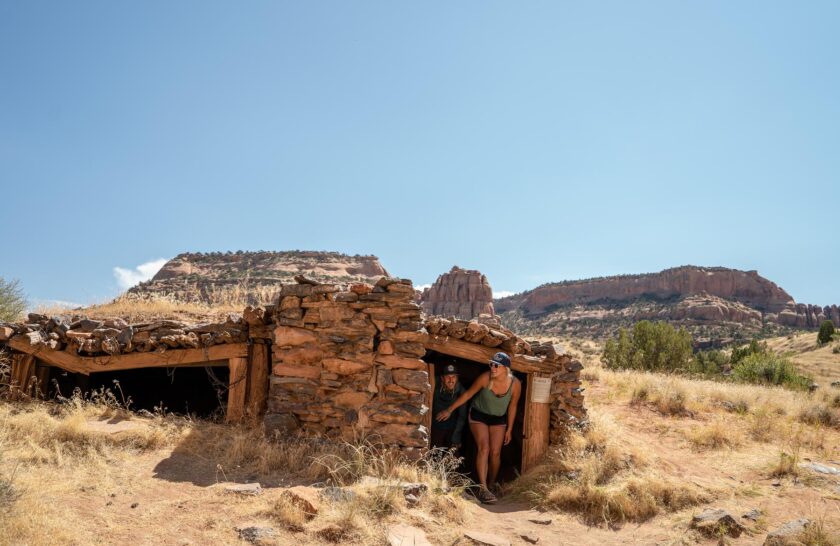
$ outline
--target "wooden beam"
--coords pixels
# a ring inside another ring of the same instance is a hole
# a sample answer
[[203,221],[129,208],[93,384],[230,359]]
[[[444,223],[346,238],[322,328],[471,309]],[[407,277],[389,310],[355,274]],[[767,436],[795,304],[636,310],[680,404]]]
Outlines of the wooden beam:
[[82,357],[65,351],[58,351],[39,346],[29,345],[25,339],[14,338],[7,343],[12,349],[34,356],[49,364],[72,372],[86,374],[98,372],[115,371],[152,367],[163,367],[200,366],[215,365],[214,361],[224,361],[231,358],[248,357],[248,343],[221,344],[199,349],[171,349],[161,352],[133,353],[109,356]]
[[[499,349],[484,346],[449,337],[430,335],[424,345],[426,349],[453,356],[481,363],[487,363]],[[538,358],[525,355],[509,355],[511,359],[511,366],[513,370],[525,373],[529,373],[553,371],[553,367]]]
[[248,359],[238,357],[229,359],[229,367],[230,369],[226,421],[230,423],[241,421],[245,414],[245,404],[247,391]]
[[257,418],[265,413],[269,389],[270,357],[269,345],[262,343],[255,343],[250,346],[247,388],[246,411],[250,418]]

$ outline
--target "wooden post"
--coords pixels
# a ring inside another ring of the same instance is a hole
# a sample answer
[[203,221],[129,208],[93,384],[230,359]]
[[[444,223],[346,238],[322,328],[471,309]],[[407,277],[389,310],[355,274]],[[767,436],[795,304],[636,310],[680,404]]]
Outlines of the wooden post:
[[247,390],[248,358],[236,357],[229,359],[229,385],[226,417],[226,421],[230,423],[242,421],[245,414],[245,405]]
[[251,419],[256,419],[263,415],[266,409],[269,385],[270,362],[270,356],[269,345],[262,343],[255,343],[251,345],[249,356],[249,363],[247,387],[246,413]]
[[19,398],[29,394],[29,388],[32,383],[35,376],[35,358],[30,355],[17,353],[12,355],[12,360],[10,380],[10,392],[13,398]]
[[526,393],[528,400],[526,400],[523,427],[523,434],[521,472],[523,473],[539,463],[548,450],[549,440],[550,403],[536,402],[532,401],[534,390],[534,379],[541,376],[534,374],[528,374]]
[[429,377],[429,382],[431,386],[431,389],[427,396],[427,404],[428,410],[424,418],[424,425],[427,429],[429,441],[429,448],[431,448],[431,432],[433,420],[433,407],[434,395],[436,387],[436,383],[435,368],[434,364],[429,364],[427,365]]
[[51,371],[51,367],[48,365],[38,360],[35,367],[35,376],[37,380],[37,387],[35,396],[45,399],[47,398],[49,391],[49,383]]

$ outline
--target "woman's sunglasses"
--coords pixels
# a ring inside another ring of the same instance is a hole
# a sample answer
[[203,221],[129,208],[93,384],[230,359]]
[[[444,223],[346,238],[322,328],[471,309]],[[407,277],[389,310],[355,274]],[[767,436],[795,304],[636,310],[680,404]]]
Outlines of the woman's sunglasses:
[[493,368],[503,367],[503,365],[495,362],[490,362],[489,365],[492,369]]

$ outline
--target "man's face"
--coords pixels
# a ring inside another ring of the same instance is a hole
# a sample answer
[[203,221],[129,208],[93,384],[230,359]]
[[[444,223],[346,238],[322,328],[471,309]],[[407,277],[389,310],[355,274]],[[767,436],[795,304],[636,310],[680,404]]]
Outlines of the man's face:
[[448,375],[443,375],[443,384],[447,390],[453,390],[456,385],[458,380],[458,376],[454,374]]

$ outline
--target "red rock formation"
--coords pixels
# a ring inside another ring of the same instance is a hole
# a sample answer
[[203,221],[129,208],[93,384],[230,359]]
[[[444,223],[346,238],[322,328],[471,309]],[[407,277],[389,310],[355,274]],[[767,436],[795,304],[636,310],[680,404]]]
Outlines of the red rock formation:
[[749,307],[767,312],[781,312],[792,302],[793,298],[774,283],[758,275],[757,271],[742,271],[724,268],[708,268],[684,266],[652,274],[619,276],[544,285],[532,291],[497,301],[497,309],[504,311],[517,307],[529,314],[545,312],[551,306],[571,304],[584,304],[607,301],[623,302],[645,297],[663,299],[705,294],[741,303]]
[[449,272],[439,276],[434,285],[424,291],[421,297],[421,304],[425,312],[430,315],[453,316],[464,319],[470,319],[483,314],[494,315],[492,290],[485,275],[476,270],[467,270],[454,266]]

